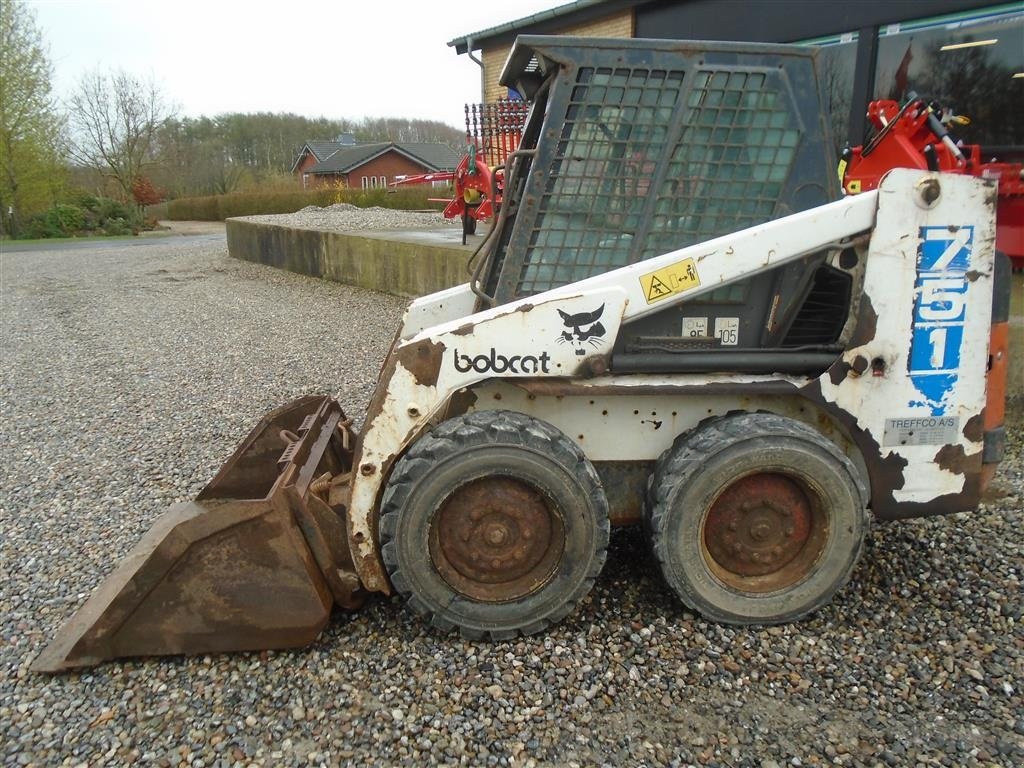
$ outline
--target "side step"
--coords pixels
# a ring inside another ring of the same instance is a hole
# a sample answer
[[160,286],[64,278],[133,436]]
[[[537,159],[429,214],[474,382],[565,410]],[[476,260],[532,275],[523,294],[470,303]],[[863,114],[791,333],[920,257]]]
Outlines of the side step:
[[298,647],[312,642],[327,623],[334,602],[347,609],[358,609],[365,597],[348,552],[343,511],[355,437],[338,403],[327,397],[304,397],[275,410],[264,417],[194,502],[173,505],[156,523],[35,660],[33,671],[52,672],[96,664],[116,657],[205,653]]

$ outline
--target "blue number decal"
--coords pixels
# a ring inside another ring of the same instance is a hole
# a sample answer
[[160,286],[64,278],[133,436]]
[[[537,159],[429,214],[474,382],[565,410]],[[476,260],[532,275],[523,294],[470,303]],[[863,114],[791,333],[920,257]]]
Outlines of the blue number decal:
[[973,226],[954,227],[928,226],[920,229],[911,349],[909,360],[909,375],[916,389],[924,396],[925,403],[911,402],[911,405],[929,405],[934,416],[941,416],[946,412],[945,398],[957,381],[966,315],[967,272],[970,267],[974,230]]

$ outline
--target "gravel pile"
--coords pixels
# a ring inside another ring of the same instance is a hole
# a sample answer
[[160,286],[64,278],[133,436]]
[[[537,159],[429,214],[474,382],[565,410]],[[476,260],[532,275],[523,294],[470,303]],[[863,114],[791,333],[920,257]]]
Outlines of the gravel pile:
[[50,677],[27,671],[42,646],[167,505],[193,496],[263,412],[299,394],[331,391],[359,421],[404,304],[403,300],[228,259],[223,244],[181,239],[127,249],[5,254],[2,263],[3,364],[0,393],[3,481],[0,485],[0,752],[6,765],[172,766],[323,765],[723,765],[1011,766],[1024,764],[1024,635],[1021,590],[1024,476],[1021,408],[1012,410],[1009,453],[997,480],[1004,493],[974,514],[874,526],[861,566],[834,603],[801,625],[741,630],[710,624],[682,609],[662,584],[635,530],[616,531],[603,575],[580,611],[544,636],[503,643],[474,643],[430,631],[393,601],[375,600],[356,615],[339,614],[317,643],[306,650],[110,663],[84,673]]
[[308,206],[292,214],[264,215],[240,217],[242,220],[302,229],[310,229],[334,232],[346,232],[372,230],[419,230],[461,226],[461,219],[446,219],[438,212],[424,212],[404,211],[379,207],[361,208],[345,203],[339,203],[326,207]]

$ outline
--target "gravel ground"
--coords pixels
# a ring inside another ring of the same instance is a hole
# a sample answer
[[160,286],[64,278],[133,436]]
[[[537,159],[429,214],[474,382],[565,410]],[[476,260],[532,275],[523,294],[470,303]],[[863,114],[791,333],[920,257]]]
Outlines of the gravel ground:
[[138,248],[8,254],[2,257],[2,326],[0,538],[0,727],[4,765],[295,765],[460,763],[467,765],[951,765],[1021,765],[1024,761],[1024,635],[1021,590],[1024,478],[1021,407],[1012,409],[1009,454],[997,477],[1004,494],[973,514],[874,526],[862,563],[834,604],[798,626],[739,630],[707,623],[682,609],[666,591],[633,529],[615,532],[605,572],[581,610],[544,636],[504,643],[475,643],[431,632],[393,601],[375,600],[356,615],[339,614],[317,643],[304,651],[108,663],[85,673],[48,677],[27,671],[42,646],[167,505],[194,495],[263,412],[299,394],[331,390],[359,421],[404,301],[228,259],[223,244],[164,239]]
[[339,203],[326,207],[308,206],[294,213],[240,217],[248,221],[299,228],[336,232],[346,232],[362,230],[414,230],[461,227],[461,219],[446,219],[438,212],[413,212],[377,207],[362,209],[348,203]]

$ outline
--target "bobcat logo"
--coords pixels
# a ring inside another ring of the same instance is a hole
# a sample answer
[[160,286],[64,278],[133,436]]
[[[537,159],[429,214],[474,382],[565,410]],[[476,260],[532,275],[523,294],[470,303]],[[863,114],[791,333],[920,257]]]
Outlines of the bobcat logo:
[[598,309],[590,312],[571,314],[558,310],[565,326],[571,330],[562,331],[557,340],[559,344],[569,342],[573,344],[576,356],[584,356],[586,352],[586,344],[595,347],[600,346],[606,330],[599,320],[603,313],[605,306],[603,303]]

